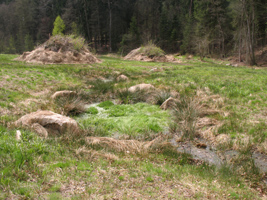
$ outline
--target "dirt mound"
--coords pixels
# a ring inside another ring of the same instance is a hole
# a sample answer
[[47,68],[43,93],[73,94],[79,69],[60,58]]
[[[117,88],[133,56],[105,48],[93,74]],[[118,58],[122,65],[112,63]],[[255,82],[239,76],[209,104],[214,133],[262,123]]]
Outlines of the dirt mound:
[[97,58],[89,51],[84,42],[85,40],[81,38],[76,38],[69,36],[61,36],[57,36],[51,37],[48,41],[43,44],[39,46],[34,50],[30,52],[25,52],[19,57],[14,60],[21,61],[25,61],[30,63],[51,64],[55,64],[59,63],[66,64],[84,64],[97,63],[102,62]]
[[155,62],[179,62],[179,60],[178,60],[171,55],[165,55],[165,54],[162,50],[158,48],[155,51],[154,48],[156,47],[150,48],[152,47],[141,47],[131,51],[131,52],[123,58],[126,60],[134,60],[138,61]]

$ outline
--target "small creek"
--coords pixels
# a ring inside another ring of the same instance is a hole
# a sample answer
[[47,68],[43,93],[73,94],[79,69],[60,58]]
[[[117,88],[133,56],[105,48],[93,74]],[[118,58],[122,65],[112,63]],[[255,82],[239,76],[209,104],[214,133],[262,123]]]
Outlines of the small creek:
[[[194,159],[198,160],[203,161],[211,165],[216,165],[214,166],[220,167],[224,164],[231,164],[228,162],[232,160],[232,159],[236,158],[241,154],[237,151],[233,150],[228,150],[223,152],[219,151],[218,151],[214,148],[212,146],[206,145],[205,148],[196,146],[191,143],[187,142],[181,143],[183,142],[177,142],[173,139],[172,141],[171,139],[171,144],[175,147],[177,147],[177,151],[181,153],[186,153],[191,155]],[[267,175],[267,155],[262,154],[257,152],[253,152],[252,155],[252,160],[253,158],[255,164],[259,169],[261,173],[266,173]],[[93,107],[97,108],[98,112],[99,112],[98,115],[105,118],[109,116],[105,113],[104,114],[105,109],[98,106],[99,102],[94,104],[86,105],[86,108]],[[267,184],[267,179],[263,181]],[[84,117],[86,118],[89,116],[85,115]],[[169,134],[167,130],[165,134]],[[204,141],[205,145],[208,142]]]
[[[192,155],[193,158],[197,160],[203,161],[211,165],[216,165],[214,166],[220,167],[224,164],[229,164],[229,161],[233,159],[233,158],[237,158],[240,154],[238,151],[232,150],[228,150],[224,152],[219,152],[215,149],[210,146],[207,145],[206,148],[200,148],[190,143],[177,143],[174,139],[170,142],[176,147],[177,147],[177,151],[181,153],[186,153]],[[252,157],[256,166],[257,167],[258,167],[261,173],[267,173],[267,155],[262,154],[257,152],[253,152]],[[266,183],[267,185],[267,181],[266,179]]]

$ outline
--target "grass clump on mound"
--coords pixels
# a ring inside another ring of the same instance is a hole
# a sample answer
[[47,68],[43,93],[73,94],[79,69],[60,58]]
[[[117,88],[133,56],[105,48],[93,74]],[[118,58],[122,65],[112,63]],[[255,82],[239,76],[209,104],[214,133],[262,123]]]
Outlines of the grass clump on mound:
[[85,40],[83,37],[72,35],[65,35],[67,36],[61,35],[55,35],[57,36],[53,36],[46,42],[44,44],[45,49],[57,52],[60,50],[64,52],[65,51],[79,51],[87,49],[86,45]]
[[142,54],[151,58],[154,57],[160,57],[165,55],[165,53],[162,49],[158,47],[154,44],[151,42],[150,42],[146,45],[141,47],[139,51],[139,53],[143,53]]

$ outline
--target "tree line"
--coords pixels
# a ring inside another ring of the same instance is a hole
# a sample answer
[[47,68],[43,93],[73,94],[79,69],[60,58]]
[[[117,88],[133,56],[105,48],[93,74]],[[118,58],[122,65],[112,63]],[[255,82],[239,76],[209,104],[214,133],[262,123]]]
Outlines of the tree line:
[[255,49],[265,46],[267,41],[267,0],[145,0],[36,0],[0,0],[0,53],[20,53],[24,51],[32,50],[35,46],[42,43],[48,39],[52,33],[54,20],[59,16],[63,19],[65,26],[64,34],[84,35],[90,46],[100,52],[119,52],[123,54],[127,53],[134,48],[151,41],[158,45],[164,50],[170,52],[193,53],[201,56],[226,57],[230,55],[237,55],[241,61],[245,61],[250,64],[256,64],[255,53]]

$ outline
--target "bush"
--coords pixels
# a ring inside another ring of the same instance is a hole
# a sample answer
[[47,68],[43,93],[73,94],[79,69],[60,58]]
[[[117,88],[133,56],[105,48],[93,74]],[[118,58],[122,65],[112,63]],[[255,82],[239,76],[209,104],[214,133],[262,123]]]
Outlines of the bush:
[[155,57],[156,56],[158,57],[166,55],[165,54],[165,52],[161,49],[151,42],[148,43],[148,44],[140,48],[139,52],[151,58]]
[[86,46],[85,39],[79,36],[70,35],[66,36],[62,35],[55,35],[57,36],[52,36],[48,41],[44,43],[45,48],[52,51],[58,52],[59,50],[64,51],[80,51],[84,49],[86,49],[85,44]]

